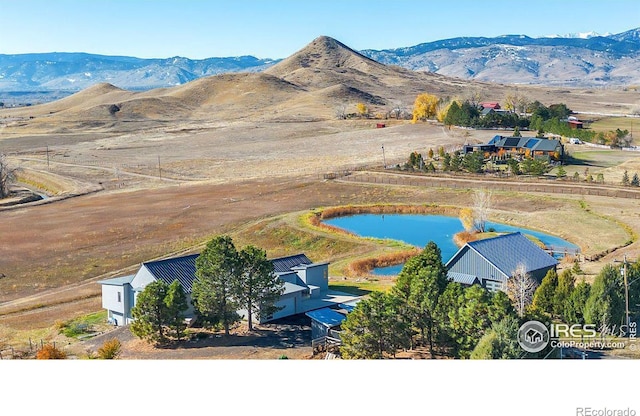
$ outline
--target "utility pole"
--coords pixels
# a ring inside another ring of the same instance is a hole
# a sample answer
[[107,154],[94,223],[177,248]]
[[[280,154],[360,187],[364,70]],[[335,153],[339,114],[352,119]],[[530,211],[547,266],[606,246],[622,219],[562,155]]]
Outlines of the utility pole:
[[384,168],[385,170],[386,168],[386,161],[385,152],[384,145],[382,145],[383,158]]
[[49,153],[49,147],[47,144],[46,149],[47,163],[47,167],[49,171],[50,170]]
[[625,316],[626,330],[628,333],[630,324],[629,313],[629,286],[628,282],[627,263],[627,259],[625,254],[622,261],[623,265],[620,269],[620,272],[623,278],[623,282],[625,291]]
[[159,174],[159,178],[162,179],[161,168],[160,160],[160,156],[158,154],[158,166]]

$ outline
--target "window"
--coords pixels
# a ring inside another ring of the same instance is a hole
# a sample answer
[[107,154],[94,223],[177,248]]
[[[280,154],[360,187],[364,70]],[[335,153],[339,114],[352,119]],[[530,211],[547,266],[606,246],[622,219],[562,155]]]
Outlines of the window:
[[121,292],[117,292],[117,302],[121,303],[119,302],[123,301],[121,299]]

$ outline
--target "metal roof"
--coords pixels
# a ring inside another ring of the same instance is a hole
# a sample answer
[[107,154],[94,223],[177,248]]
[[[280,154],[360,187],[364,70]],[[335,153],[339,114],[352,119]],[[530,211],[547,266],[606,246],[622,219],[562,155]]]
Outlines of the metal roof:
[[328,308],[320,309],[308,312],[305,315],[325,326],[330,328],[341,324],[346,318],[346,316],[332,309]]
[[195,254],[191,255],[144,263],[143,264],[157,280],[161,280],[168,284],[172,284],[174,280],[178,280],[186,293],[190,293],[195,279],[196,265],[196,259],[200,254]]
[[511,276],[520,264],[523,264],[527,273],[537,270],[555,266],[557,265],[558,261],[526,237],[521,232],[516,232],[492,238],[470,242],[466,246],[475,251],[495,266],[507,276]]
[[[195,254],[185,256],[142,263],[157,280],[161,280],[170,285],[174,280],[178,280],[186,293],[191,293],[193,282],[196,278],[196,260],[199,254]],[[291,272],[292,267],[311,264],[313,263],[303,254],[295,255],[271,260],[274,266],[274,271],[277,273]],[[285,293],[296,292],[307,288],[290,283],[285,283]]]
[[448,278],[453,281],[459,283],[466,285],[472,285],[476,283],[480,283],[480,281],[476,276],[468,274],[456,272],[448,272],[447,275]]
[[284,290],[282,294],[287,294],[304,291],[307,290],[307,287],[299,285],[294,284],[289,282],[283,282],[284,284]]
[[534,150],[539,151],[554,151],[557,149],[556,148],[560,146],[560,142],[558,140],[554,139],[538,139],[538,142],[534,149]]
[[293,267],[304,265],[312,264],[312,261],[303,254],[295,255],[273,259],[271,261],[274,266],[274,271],[277,273],[286,272],[290,271]]
[[96,283],[109,285],[121,286],[125,284],[130,284],[133,279],[136,275],[128,275],[130,276],[126,276],[99,281]]

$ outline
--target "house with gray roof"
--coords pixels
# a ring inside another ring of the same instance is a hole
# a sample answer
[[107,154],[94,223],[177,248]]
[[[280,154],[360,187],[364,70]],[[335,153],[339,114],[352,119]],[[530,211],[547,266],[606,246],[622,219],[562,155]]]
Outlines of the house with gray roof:
[[[161,280],[170,285],[175,280],[180,282],[186,294],[190,307],[185,314],[188,318],[194,318],[194,311],[191,305],[191,292],[196,276],[196,260],[199,254],[183,256],[143,263],[135,275],[99,281],[102,286],[102,305],[108,312],[108,320],[116,325],[127,325],[132,322],[131,310],[136,302],[137,295],[151,282]],[[352,300],[356,297],[343,293],[330,291],[328,285],[328,262],[314,263],[304,253],[270,260],[274,266],[274,277],[280,279],[284,285],[284,291],[276,305],[282,308],[271,316],[261,316],[259,323],[265,322]],[[238,314],[246,316],[246,311],[239,310]]]
[[521,233],[516,232],[482,240],[466,243],[446,264],[447,271],[449,280],[455,281],[466,285],[479,284],[492,291],[506,289],[506,282],[521,264],[526,272],[539,283],[549,270],[555,270],[558,264],[557,260]]
[[554,139],[527,137],[508,137],[496,135],[487,144],[464,145],[463,150],[464,154],[476,151],[492,154],[505,154],[518,157],[522,157],[563,160],[564,154],[564,148],[560,140]]

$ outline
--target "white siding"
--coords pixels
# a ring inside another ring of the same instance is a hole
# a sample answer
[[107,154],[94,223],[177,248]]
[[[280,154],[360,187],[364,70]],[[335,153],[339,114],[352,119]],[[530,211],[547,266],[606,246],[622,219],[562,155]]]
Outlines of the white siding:
[[124,314],[125,302],[125,297],[124,286],[114,285],[110,285],[102,284],[102,307],[105,309],[116,312],[120,314]]
[[137,288],[143,288],[150,283],[154,282],[156,280],[152,273],[143,264],[136,274],[131,283],[132,288],[136,289]]

